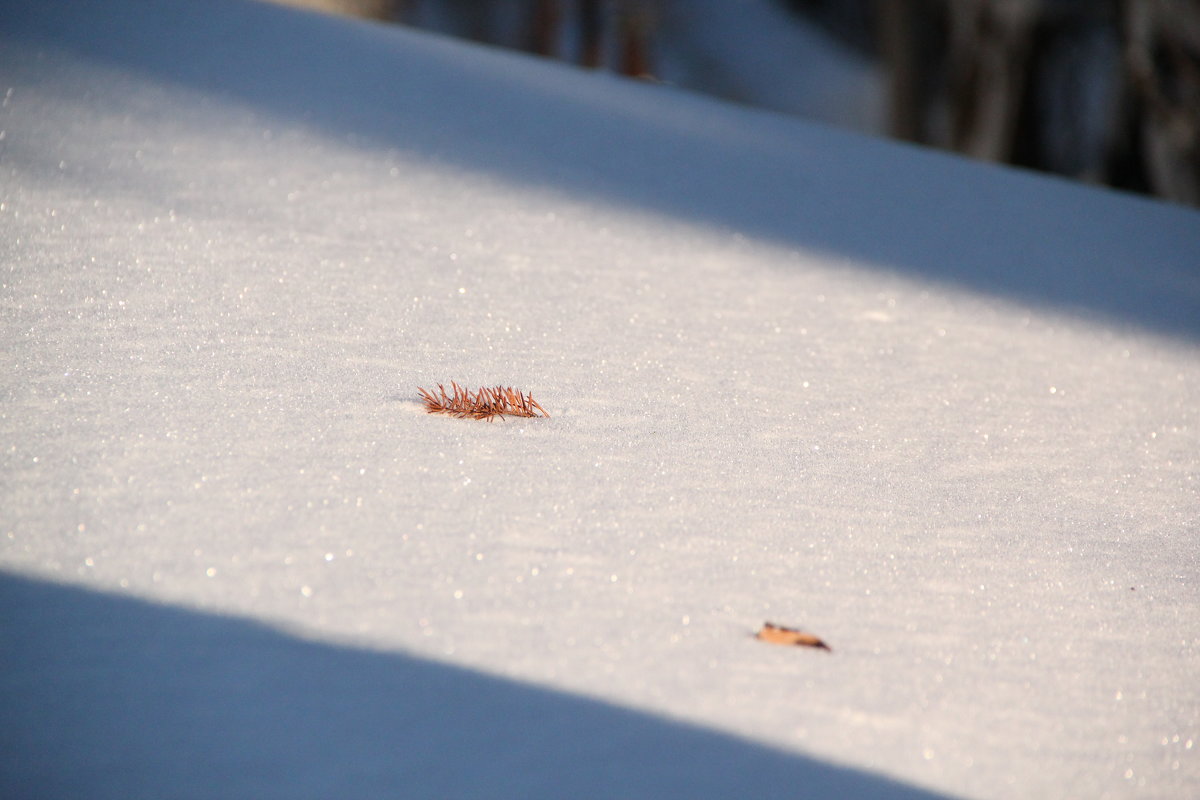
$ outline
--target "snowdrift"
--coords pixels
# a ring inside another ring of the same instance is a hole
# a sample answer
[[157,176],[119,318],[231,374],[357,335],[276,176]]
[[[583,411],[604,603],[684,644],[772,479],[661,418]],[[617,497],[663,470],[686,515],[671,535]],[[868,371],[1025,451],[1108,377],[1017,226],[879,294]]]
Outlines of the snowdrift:
[[[1172,797],[1198,795],[1200,436],[1200,216],[1194,211],[948,157],[412,32],[233,0],[0,2],[0,397],[0,702],[4,795],[71,797],[567,796]],[[550,418],[457,419],[424,413],[416,387],[452,382],[532,391]],[[811,630],[833,649],[775,647],[753,637],[764,621]]]

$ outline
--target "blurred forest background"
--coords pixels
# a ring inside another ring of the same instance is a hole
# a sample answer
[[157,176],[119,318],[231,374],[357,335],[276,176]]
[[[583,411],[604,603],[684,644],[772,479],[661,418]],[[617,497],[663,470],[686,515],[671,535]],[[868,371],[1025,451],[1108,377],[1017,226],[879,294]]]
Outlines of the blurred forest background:
[[951,150],[977,158],[1032,168],[1200,206],[1200,0],[275,0],[296,5],[396,22],[647,80],[658,81],[760,107]]

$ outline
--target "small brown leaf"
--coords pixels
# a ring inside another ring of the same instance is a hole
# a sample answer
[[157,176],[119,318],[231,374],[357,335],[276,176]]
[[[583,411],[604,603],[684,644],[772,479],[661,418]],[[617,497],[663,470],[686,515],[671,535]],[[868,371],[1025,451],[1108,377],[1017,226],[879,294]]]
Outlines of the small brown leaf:
[[801,646],[821,649],[832,652],[831,648],[818,637],[810,633],[795,629],[775,625],[769,622],[764,622],[763,626],[757,633],[755,638],[768,643],[785,646]]

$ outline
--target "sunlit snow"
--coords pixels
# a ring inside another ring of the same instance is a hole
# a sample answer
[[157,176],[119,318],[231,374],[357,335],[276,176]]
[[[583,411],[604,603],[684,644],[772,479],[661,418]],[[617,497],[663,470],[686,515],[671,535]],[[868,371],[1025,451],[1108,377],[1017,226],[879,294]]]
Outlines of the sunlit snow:
[[[0,1],[0,679],[0,794],[13,797],[1183,797],[1200,795],[1200,419],[1200,215],[1192,210],[966,161],[410,31],[233,0],[23,2]],[[416,388],[451,382],[531,391],[551,417],[484,422],[424,414]],[[752,638],[764,621],[807,629],[833,651],[769,646]]]

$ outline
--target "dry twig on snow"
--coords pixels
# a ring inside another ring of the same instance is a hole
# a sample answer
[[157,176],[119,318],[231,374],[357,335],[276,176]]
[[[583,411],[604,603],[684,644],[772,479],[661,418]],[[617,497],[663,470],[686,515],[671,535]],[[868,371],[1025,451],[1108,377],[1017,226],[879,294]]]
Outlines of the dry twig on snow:
[[512,416],[529,417],[550,416],[533,398],[531,393],[524,393],[511,387],[481,387],[475,392],[460,387],[456,382],[451,382],[452,390],[448,394],[442,384],[438,384],[436,393],[417,387],[428,413],[442,413],[461,418],[485,419],[491,421],[497,417]]

